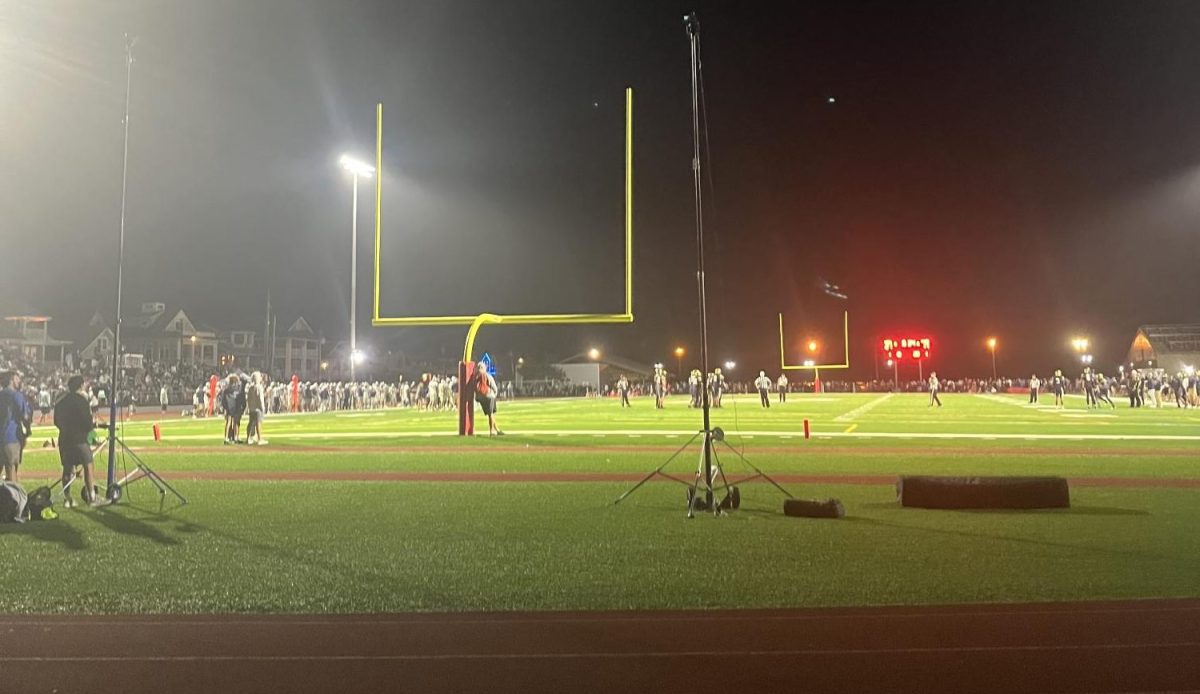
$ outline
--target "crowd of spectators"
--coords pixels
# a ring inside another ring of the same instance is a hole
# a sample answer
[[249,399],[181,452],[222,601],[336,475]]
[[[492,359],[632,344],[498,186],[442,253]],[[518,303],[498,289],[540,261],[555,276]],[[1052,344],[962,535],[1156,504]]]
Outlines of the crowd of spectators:
[[[452,409],[457,406],[457,377],[424,373],[419,378],[350,383],[337,381],[307,381],[295,383],[264,377],[267,411],[273,413],[291,411],[310,412],[387,407],[411,407],[421,409]],[[119,397],[126,412],[148,407],[157,409],[165,403],[173,409],[200,416],[219,412],[219,391],[224,390],[227,374],[240,372],[217,373],[209,366],[157,363],[146,360],[141,368],[120,369]],[[21,372],[28,400],[43,410],[65,393],[68,377],[78,373],[91,383],[93,405],[107,405],[111,392],[111,364],[92,360],[77,360],[72,369],[62,364],[41,364],[23,357],[17,349],[0,348],[0,370]],[[501,382],[497,385],[500,399],[597,396],[591,387],[561,378]],[[889,379],[855,380],[821,379],[821,391],[832,393],[928,392],[927,379],[896,381]],[[945,393],[987,393],[1028,392],[1030,379],[1004,377],[996,379],[940,379],[940,390]],[[788,393],[814,392],[816,385],[809,372],[795,372],[785,387]],[[726,373],[721,381],[723,394],[755,393],[754,381],[737,379]],[[629,394],[634,397],[654,393],[651,379],[629,378]],[[1131,382],[1128,378],[1112,378],[1112,393],[1127,396]],[[689,393],[689,382],[677,379],[669,383],[669,392]],[[1086,393],[1086,386],[1082,377],[1068,381],[1068,392]],[[1162,382],[1169,388],[1170,374],[1141,374],[1150,383]],[[601,386],[599,396],[616,396],[616,382]],[[1182,387],[1189,391],[1194,389],[1193,377]],[[249,381],[249,374],[241,373],[243,382]]]

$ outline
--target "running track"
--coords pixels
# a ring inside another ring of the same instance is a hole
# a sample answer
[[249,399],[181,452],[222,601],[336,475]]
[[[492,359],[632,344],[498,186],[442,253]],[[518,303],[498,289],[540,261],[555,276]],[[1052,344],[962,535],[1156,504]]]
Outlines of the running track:
[[0,617],[0,692],[186,693],[215,692],[432,692],[820,692],[910,691],[915,692],[1200,692],[1200,599],[1053,604],[690,612],[635,612],[404,614],[368,616],[292,616]]

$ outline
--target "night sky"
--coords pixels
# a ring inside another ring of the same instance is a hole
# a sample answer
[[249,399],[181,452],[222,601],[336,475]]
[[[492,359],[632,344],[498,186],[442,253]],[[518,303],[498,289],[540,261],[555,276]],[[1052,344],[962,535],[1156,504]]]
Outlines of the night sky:
[[[615,311],[621,310],[623,87],[635,88],[635,322],[632,326],[485,328],[477,345],[494,353],[563,356],[594,346],[638,360],[673,362],[675,344],[697,354],[688,43],[681,16],[693,7],[700,12],[710,149],[707,217],[712,358],[756,370],[778,364],[776,313],[785,312],[795,362],[807,337],[839,342],[841,310],[850,310],[853,374],[870,378],[877,337],[930,334],[935,342],[934,368],[948,377],[991,373],[984,338],[998,336],[1000,371],[1016,375],[1072,367],[1071,336],[1089,335],[1103,370],[1114,369],[1141,323],[1200,320],[1200,2],[681,3],[623,2],[117,1],[8,0],[0,3],[0,308],[48,312],[59,326],[112,310],[120,191],[125,31],[136,35],[130,131],[126,306],[153,299],[184,305],[198,321],[220,328],[261,327],[268,290],[284,318],[301,313],[330,337],[342,338],[348,327],[350,182],[336,160],[346,150],[373,160],[374,103],[385,105],[384,312]],[[373,184],[360,190],[360,342],[417,354],[457,354],[465,329],[370,329]],[[848,302],[821,293],[820,279],[840,284]]]

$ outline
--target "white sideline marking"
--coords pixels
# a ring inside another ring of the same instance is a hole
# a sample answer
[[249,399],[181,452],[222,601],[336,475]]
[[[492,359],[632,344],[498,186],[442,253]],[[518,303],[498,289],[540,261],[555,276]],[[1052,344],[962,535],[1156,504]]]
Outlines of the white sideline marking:
[[[1200,441],[1200,435],[1148,434],[1050,434],[1004,433],[867,432],[859,431],[849,432],[828,431],[812,433],[812,438],[873,438],[963,440],[1005,439],[1018,440],[1062,440],[1081,441],[1085,440],[1130,441]],[[272,440],[438,438],[458,438],[457,431],[445,431],[331,432],[327,433],[307,432],[279,433],[271,436]],[[598,438],[634,435],[648,436],[692,436],[696,430],[556,430],[528,430],[505,432],[509,436],[592,436]],[[787,439],[801,437],[801,432],[786,431],[744,431],[729,435],[734,438],[752,436]],[[217,441],[218,434],[181,435],[164,438],[163,450],[170,450],[169,444],[178,441]],[[126,441],[148,442],[154,440],[152,436],[125,436]],[[34,449],[26,452],[53,451],[58,449]]]
[[[961,619],[984,616],[1021,617],[1051,615],[1131,614],[1200,612],[1200,605],[1159,605],[1155,599],[1133,599],[1129,605],[1096,603],[1094,607],[1086,602],[1066,610],[1045,608],[1046,603],[1029,603],[1014,609],[1004,609],[1002,604],[992,603],[915,606],[880,606],[881,612],[868,607],[855,612],[823,614],[820,608],[782,608],[764,613],[753,610],[719,609],[713,612],[680,613],[657,615],[653,611],[610,614],[569,613],[567,618],[552,612],[545,615],[522,613],[511,616],[502,613],[450,615],[446,613],[395,613],[362,618],[350,615],[342,619],[327,619],[320,615],[299,615],[307,618],[282,620],[261,617],[225,621],[218,616],[206,620],[201,614],[178,619],[156,619],[152,616],[123,619],[98,614],[92,619],[69,619],[41,620],[32,615],[0,616],[0,626],[11,627],[59,628],[63,627],[107,629],[131,626],[174,628],[179,626],[226,628],[230,626],[310,626],[441,624],[457,625],[492,624],[539,624],[677,622],[745,622],[778,621],[790,622],[924,619],[935,620],[950,618]],[[942,611],[942,607],[972,607],[968,610]]]
[[894,393],[886,393],[880,397],[870,401],[848,412],[834,418],[834,422],[841,422],[845,423],[852,422],[859,416],[864,414],[892,397]]
[[0,662],[20,663],[113,662],[153,662],[160,663],[183,662],[326,662],[493,660],[553,660],[683,658],[734,657],[775,657],[955,653],[1148,650],[1170,648],[1200,648],[1200,641],[1176,641],[1120,644],[1064,644],[873,648],[843,648],[710,650],[594,652],[575,652],[407,654],[373,655],[300,655],[290,656],[268,655],[174,656],[60,656],[0,657]]
[[[993,402],[1030,409],[1044,409],[1039,405],[1033,405],[1023,401],[1018,398],[1005,397],[998,394],[986,393],[973,393],[976,397]],[[1054,409],[1052,406],[1050,409]]]

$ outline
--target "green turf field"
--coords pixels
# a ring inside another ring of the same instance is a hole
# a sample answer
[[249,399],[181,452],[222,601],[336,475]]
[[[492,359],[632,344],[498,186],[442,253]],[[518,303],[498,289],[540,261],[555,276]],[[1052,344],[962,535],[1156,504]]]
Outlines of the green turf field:
[[[612,479],[585,482],[355,481],[345,478],[396,473],[596,473],[633,475],[657,467],[696,430],[700,415],[677,396],[660,412],[647,397],[623,412],[612,399],[502,402],[499,419],[507,437],[463,439],[453,436],[455,414],[398,411],[270,417],[264,424],[268,447],[221,446],[221,421],[162,420],[163,442],[153,443],[149,420],[126,425],[125,440],[191,499],[191,505],[160,515],[154,489],[139,481],[117,507],[63,511],[61,521],[0,527],[6,570],[0,612],[343,612],[413,610],[724,607],[1088,599],[1200,595],[1200,414],[1179,409],[1086,411],[1080,398],[1069,398],[1066,410],[1027,407],[1022,397],[944,394],[945,407],[929,409],[923,395],[793,394],[787,404],[762,411],[755,395],[729,399],[713,420],[757,467],[779,475],[869,476],[787,486],[800,497],[840,497],[849,511],[842,521],[800,520],[781,516],[782,495],[765,485],[746,485],[743,510],[722,518],[686,519],[681,486],[655,481],[616,507],[610,504],[632,482]],[[1072,510],[1038,512],[945,512],[904,509],[895,504],[891,476],[907,474],[1055,474],[1073,478]],[[23,478],[48,481],[57,474],[57,455],[36,448],[28,453]],[[684,477],[695,469],[695,454],[688,452],[669,469]],[[319,482],[294,478],[302,473],[336,473],[340,481]],[[202,477],[234,473],[269,479],[230,481]],[[801,437],[804,418],[812,420],[813,440]],[[53,431],[37,429],[31,447]],[[726,454],[731,472],[741,468]]]

